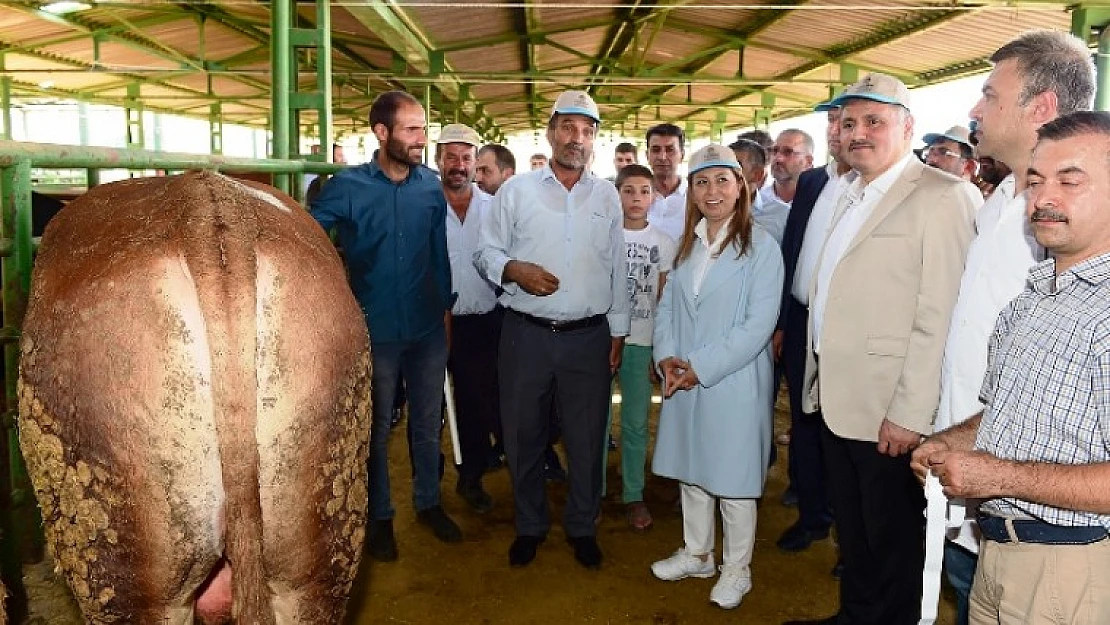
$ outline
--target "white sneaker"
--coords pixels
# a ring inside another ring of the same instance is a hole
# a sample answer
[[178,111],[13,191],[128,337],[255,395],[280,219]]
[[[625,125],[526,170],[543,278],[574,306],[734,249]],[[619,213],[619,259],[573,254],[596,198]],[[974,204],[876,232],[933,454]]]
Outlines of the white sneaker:
[[739,605],[744,595],[750,591],[752,587],[749,568],[738,564],[720,566],[721,576],[710,593],[710,601],[724,609],[733,609]]
[[684,548],[680,548],[670,557],[653,563],[651,569],[654,576],[661,580],[668,581],[675,581],[691,577],[705,578],[714,577],[716,569],[712,552],[705,561],[687,552]]

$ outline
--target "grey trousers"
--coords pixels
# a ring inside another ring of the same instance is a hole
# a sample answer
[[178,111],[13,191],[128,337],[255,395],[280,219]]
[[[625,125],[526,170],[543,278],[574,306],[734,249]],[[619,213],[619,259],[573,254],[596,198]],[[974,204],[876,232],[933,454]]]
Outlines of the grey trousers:
[[550,527],[544,470],[544,451],[549,442],[550,410],[553,394],[562,420],[562,435],[567,458],[569,487],[563,523],[567,537],[592,536],[596,534],[595,519],[600,510],[602,465],[611,378],[608,363],[610,340],[608,324],[558,333],[538,326],[510,311],[505,317],[499,347],[499,375],[502,419],[506,457],[511,477],[515,502],[515,527],[518,535],[545,536]]

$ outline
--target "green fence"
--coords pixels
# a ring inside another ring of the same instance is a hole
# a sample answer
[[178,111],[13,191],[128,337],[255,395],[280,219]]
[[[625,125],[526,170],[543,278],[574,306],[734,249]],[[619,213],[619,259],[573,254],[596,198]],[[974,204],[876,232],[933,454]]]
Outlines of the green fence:
[[21,622],[27,611],[27,598],[22,583],[22,563],[25,558],[34,559],[42,550],[41,523],[27,473],[19,450],[16,417],[18,405],[16,390],[19,351],[18,342],[29,295],[33,254],[37,241],[32,238],[32,168],[161,170],[168,171],[199,169],[232,172],[274,174],[276,187],[290,189],[292,175],[305,173],[328,174],[344,169],[342,165],[317,162],[243,158],[96,147],[28,143],[0,140],[0,274],[4,323],[0,333],[5,366],[3,410],[0,414],[0,576],[12,597],[8,601],[10,622]]

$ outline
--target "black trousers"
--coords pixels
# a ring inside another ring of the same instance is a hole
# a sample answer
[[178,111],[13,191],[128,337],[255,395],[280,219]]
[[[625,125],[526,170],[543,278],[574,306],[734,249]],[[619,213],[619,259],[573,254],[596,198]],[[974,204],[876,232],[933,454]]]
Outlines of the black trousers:
[[453,316],[448,368],[452,376],[462,463],[457,468],[461,479],[476,479],[481,477],[487,465],[491,445],[490,436],[500,434],[500,406],[498,384],[498,347],[504,309],[496,308],[488,313]]
[[792,298],[788,298],[783,342],[782,363],[787,384],[791,418],[791,433],[789,447],[788,471],[791,484],[798,498],[799,521],[803,527],[812,530],[823,530],[829,527],[832,521],[821,433],[823,426],[822,413],[807,414],[802,411],[802,395],[807,345],[808,310]]
[[837,436],[825,424],[822,434],[833,509],[844,568],[840,582],[840,625],[915,625],[919,622],[924,556],[924,496],[909,467],[909,453],[895,458],[878,453],[875,442],[851,440]]
[[600,509],[602,457],[610,392],[609,355],[610,341],[608,324],[564,332],[555,332],[531,323],[509,310],[505,316],[501,337],[499,371],[503,433],[507,462],[512,481],[515,507],[515,527],[518,535],[545,536],[550,527],[544,472],[544,451],[550,440],[552,399],[556,402],[562,425],[562,434],[567,463],[569,487],[563,522],[565,534],[571,537],[596,535],[595,519]]

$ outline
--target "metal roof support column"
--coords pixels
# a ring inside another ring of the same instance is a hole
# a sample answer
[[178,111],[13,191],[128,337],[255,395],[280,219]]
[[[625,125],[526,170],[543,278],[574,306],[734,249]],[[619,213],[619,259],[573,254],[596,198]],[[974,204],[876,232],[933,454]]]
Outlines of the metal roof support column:
[[[13,139],[11,111],[11,91],[12,81],[11,77],[5,75],[0,80],[0,115],[2,118],[0,121],[3,127],[0,131],[0,138],[9,140]],[[4,55],[0,53],[0,73],[5,69],[4,60]]]
[[222,132],[223,128],[222,111],[222,107],[220,102],[215,102],[210,105],[209,125],[210,129],[210,150],[212,154],[219,155],[223,154]]
[[[432,111],[432,93],[430,83],[426,83],[424,89],[424,97],[426,117],[426,123],[430,122]],[[428,164],[432,162],[431,153],[431,141],[426,141],[424,163]],[[385,146],[380,146],[380,149],[384,149]]]
[[1098,111],[1105,111],[1110,110],[1110,27],[1104,26],[1100,35],[1098,49],[1096,56],[1097,86],[1094,109]]
[[[88,145],[89,141],[88,134],[88,124],[89,114],[87,102],[81,101],[78,103],[79,119],[79,141],[82,146]],[[99,169],[86,169],[86,187],[91,188],[99,184]]]
[[[290,43],[292,0],[274,0],[271,4],[271,82],[271,119],[270,127],[272,134],[271,158],[287,160],[290,156],[291,126],[290,104],[292,75],[291,61],[293,50]],[[287,174],[274,174],[273,181],[275,186],[286,193],[291,193],[291,177]]]
[[138,83],[132,83],[127,86],[127,99],[125,105],[125,112],[127,125],[126,132],[126,148],[144,149],[145,144],[143,107],[140,97],[140,87]]

